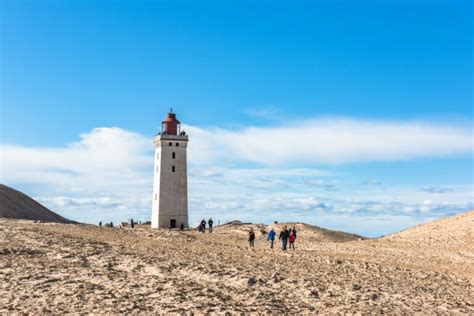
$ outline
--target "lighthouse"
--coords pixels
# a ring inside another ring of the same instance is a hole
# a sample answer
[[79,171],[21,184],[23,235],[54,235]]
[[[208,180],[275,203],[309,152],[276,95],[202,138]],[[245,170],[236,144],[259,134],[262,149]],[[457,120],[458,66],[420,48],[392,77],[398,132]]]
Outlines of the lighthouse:
[[177,228],[183,226],[188,228],[188,210],[187,187],[187,151],[188,137],[185,132],[181,130],[180,123],[171,109],[170,111],[162,122],[161,131],[154,139],[155,154],[154,159],[154,173],[151,228]]

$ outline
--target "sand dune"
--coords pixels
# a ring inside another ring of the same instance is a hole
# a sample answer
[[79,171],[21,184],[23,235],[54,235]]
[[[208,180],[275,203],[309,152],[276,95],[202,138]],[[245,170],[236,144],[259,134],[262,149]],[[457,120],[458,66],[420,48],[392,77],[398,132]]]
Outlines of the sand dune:
[[231,222],[231,223],[219,226],[216,230],[220,233],[224,233],[244,236],[246,239],[250,226],[257,232],[257,237],[264,232],[263,236],[273,227],[278,234],[281,231],[283,227],[292,228],[296,228],[298,234],[307,241],[317,242],[318,241],[323,241],[344,242],[365,239],[364,237],[354,234],[326,229],[303,223],[294,223],[290,222],[286,223],[280,223],[268,225],[258,224],[241,224],[237,222]]
[[474,210],[444,218],[425,224],[414,227],[401,232],[384,237],[385,240],[396,241],[416,242],[424,246],[430,245],[456,247],[474,247],[473,241],[474,227]]
[[23,193],[0,183],[0,218],[24,219],[41,221],[46,222],[68,223],[73,222],[55,213],[45,207],[30,197]]
[[[246,240],[247,225],[229,225],[217,228],[212,235],[189,231],[152,230],[143,226],[132,229],[100,228],[89,225],[42,223],[18,220],[0,220],[0,312],[55,313],[73,312],[80,313],[182,312],[209,313],[241,312],[268,313],[352,313],[431,314],[474,313],[472,290],[473,272],[467,267],[474,265],[472,247],[462,248],[466,256],[453,257],[451,252],[436,252],[437,246],[420,248],[416,243],[421,239],[414,234],[424,226],[403,233],[409,241],[393,236],[376,240],[365,240],[355,237],[343,243],[343,238],[323,238],[325,232],[300,223],[296,250],[285,253],[278,249],[270,249],[264,235],[259,232],[255,249],[249,249]],[[452,225],[445,233],[457,234],[456,225]],[[473,243],[472,234],[467,234],[466,241]],[[257,229],[269,229],[261,225],[252,225]],[[472,231],[472,224],[468,220],[467,229]],[[465,215],[470,219],[472,212]]]

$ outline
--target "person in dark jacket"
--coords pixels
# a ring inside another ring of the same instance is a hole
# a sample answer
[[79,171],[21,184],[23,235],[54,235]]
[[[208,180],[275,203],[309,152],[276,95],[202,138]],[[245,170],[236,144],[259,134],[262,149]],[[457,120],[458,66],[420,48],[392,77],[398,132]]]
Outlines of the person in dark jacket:
[[213,230],[213,221],[211,217],[208,221],[209,230],[209,234],[211,234]]
[[281,240],[281,242],[282,250],[285,251],[287,250],[287,242],[289,237],[289,233],[287,227],[285,226],[282,231],[281,231],[279,236],[279,240]]
[[201,222],[201,232],[204,233],[205,233],[206,224],[206,220],[204,218]]
[[249,234],[249,238],[248,239],[250,247],[254,247],[255,235],[255,231],[254,233],[253,228],[250,228]]

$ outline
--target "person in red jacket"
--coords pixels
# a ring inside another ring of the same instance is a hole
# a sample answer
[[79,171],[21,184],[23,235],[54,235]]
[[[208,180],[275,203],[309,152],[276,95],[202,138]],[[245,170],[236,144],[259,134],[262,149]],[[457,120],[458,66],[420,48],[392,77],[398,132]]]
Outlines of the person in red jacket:
[[290,233],[288,241],[289,241],[289,249],[293,249],[293,250],[295,249],[294,244],[296,239],[296,235],[294,231],[292,230],[290,230]]

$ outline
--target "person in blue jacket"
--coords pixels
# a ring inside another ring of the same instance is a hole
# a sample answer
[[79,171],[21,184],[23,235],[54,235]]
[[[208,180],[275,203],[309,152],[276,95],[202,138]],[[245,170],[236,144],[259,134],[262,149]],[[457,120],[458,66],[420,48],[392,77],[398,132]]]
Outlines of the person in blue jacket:
[[271,247],[273,250],[274,242],[276,234],[273,228],[272,228],[270,232],[268,234],[268,239],[271,243]]

